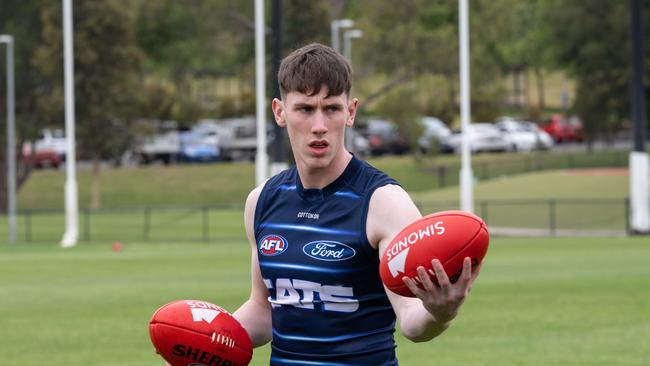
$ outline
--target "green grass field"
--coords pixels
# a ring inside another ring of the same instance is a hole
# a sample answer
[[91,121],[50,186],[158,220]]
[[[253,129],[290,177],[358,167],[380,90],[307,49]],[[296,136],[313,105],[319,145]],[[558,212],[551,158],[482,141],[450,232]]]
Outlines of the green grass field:
[[[402,365],[647,365],[650,352],[650,318],[647,313],[650,308],[650,241],[646,238],[568,239],[497,239],[492,241],[482,273],[461,313],[449,330],[437,339],[423,344],[413,344],[398,336],[398,355]],[[4,366],[43,365],[61,366],[92,365],[162,365],[154,353],[147,332],[148,320],[156,308],[169,301],[186,298],[206,299],[233,311],[247,297],[249,289],[249,248],[243,239],[208,243],[157,244],[127,243],[121,253],[112,252],[109,244],[83,244],[71,249],[62,249],[53,245],[0,245],[0,329],[3,335],[0,345],[0,363]],[[256,350],[252,365],[268,365],[268,346]]]
[[[629,193],[629,177],[619,171],[613,174],[580,173],[570,170],[558,170],[506,176],[496,179],[476,182],[474,193],[476,213],[482,216],[492,227],[506,227],[544,229],[549,227],[551,204],[555,212],[555,227],[560,230],[595,231],[617,232],[619,236],[625,233],[627,209],[625,199]],[[442,189],[411,193],[412,198],[419,203],[423,213],[458,208],[459,188],[455,186]]]
[[[510,227],[546,231],[551,225],[550,205],[554,204],[555,216],[555,227],[559,230],[578,230],[584,232],[596,230],[612,232],[618,235],[624,234],[626,229],[626,213],[625,198],[628,193],[628,176],[623,174],[601,175],[575,174],[570,170],[558,170],[515,175],[505,175],[500,178],[476,182],[475,190],[476,210],[492,227]],[[84,211],[80,212],[80,239],[84,241],[103,242],[118,241],[189,241],[239,238],[243,235],[242,201],[239,206],[202,208],[200,204],[201,191],[207,195],[209,185],[199,184],[195,191],[186,193],[188,200],[187,206],[161,208],[166,189],[150,185],[148,193],[152,203],[149,211],[142,207],[116,208],[93,212]],[[18,241],[44,243],[60,241],[64,224],[63,210],[47,212],[34,212],[28,216],[24,214],[18,217]],[[420,191],[410,191],[411,196],[420,207],[423,214],[444,210],[458,208],[458,187],[449,187],[444,189]],[[189,175],[204,174],[208,167],[186,167],[186,169],[174,168],[166,173],[176,176],[184,172]],[[134,190],[144,189],[144,169],[140,169],[133,179]],[[395,172],[407,176],[409,171],[397,169],[401,160],[390,160],[381,163],[392,165]],[[0,217],[0,238],[7,238],[5,217]],[[424,179],[415,170],[408,179]],[[173,200],[169,205],[180,204],[174,194],[167,194]],[[110,197],[120,197],[116,187],[111,189],[115,190]],[[217,192],[222,183],[215,183],[212,190]]]
[[[80,215],[81,243],[73,249],[62,249],[53,244],[61,239],[64,223],[61,213],[44,213],[29,217],[33,244],[25,242],[26,217],[19,216],[19,245],[0,244],[0,365],[66,365],[162,365],[148,338],[147,323],[154,310],[167,302],[185,298],[206,299],[233,311],[247,298],[249,289],[249,249],[243,237],[241,203],[253,184],[252,164],[198,166],[158,167],[106,171],[102,181],[103,206],[112,210]],[[650,240],[641,237],[516,239],[494,237],[482,274],[457,320],[441,337],[424,344],[414,344],[396,335],[401,365],[647,365],[650,346],[647,340],[650,336]],[[560,171],[513,175],[507,155],[477,157],[477,172],[484,161],[503,162],[501,178],[479,181],[475,193],[476,200],[605,198],[620,202],[627,194],[628,176],[580,176]],[[426,212],[457,207],[457,187],[431,191],[431,174],[409,157],[380,159],[372,162],[400,180]],[[558,227],[622,227],[625,212],[618,203],[599,207],[589,204],[558,207]],[[63,175],[61,171],[41,171],[31,178],[19,195],[19,208],[62,208]],[[490,206],[487,214],[489,225],[547,225],[547,206]],[[252,365],[268,365],[269,346],[256,349]],[[79,174],[81,208],[88,199],[88,174]],[[147,206],[180,206],[174,209],[153,209],[148,217],[143,209],[120,209]],[[204,211],[199,207],[238,202],[234,207]],[[125,244],[123,252],[114,253],[109,245],[116,239]],[[0,224],[0,238],[7,238],[6,223]]]
[[[250,163],[216,163],[218,164],[108,168],[102,169],[100,177],[100,208],[111,209],[151,206],[214,206],[233,205],[241,207],[247,195],[255,184],[254,164]],[[483,180],[518,174],[525,172],[567,168],[572,165],[581,167],[600,166],[620,166],[626,162],[626,155],[620,151],[573,152],[567,153],[553,151],[527,154],[479,154],[472,157],[475,175]],[[400,156],[389,156],[370,159],[370,163],[389,174],[410,192],[422,192],[446,186],[454,186],[458,183],[459,155],[430,156],[418,161],[412,155]],[[18,192],[18,210],[51,209],[63,209],[65,170],[36,170]],[[89,208],[91,176],[89,170],[80,170],[77,175],[80,209]],[[443,180],[437,175],[441,167],[446,172]]]

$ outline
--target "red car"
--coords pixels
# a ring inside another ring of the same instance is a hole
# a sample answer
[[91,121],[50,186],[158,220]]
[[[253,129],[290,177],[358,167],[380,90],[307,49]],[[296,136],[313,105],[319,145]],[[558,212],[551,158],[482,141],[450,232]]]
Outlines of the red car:
[[558,114],[554,114],[540,125],[542,129],[548,133],[557,143],[574,141],[577,142],[582,142],[584,138],[584,135],[582,123],[579,118],[574,116],[567,119],[565,116]]
[[[39,168],[49,168],[47,167],[57,168],[60,166],[63,160],[60,154],[53,149],[49,148],[38,148],[34,157],[33,163],[34,167]],[[30,161],[32,153],[32,149],[30,144],[23,144],[22,155],[22,159],[24,163],[28,163]]]

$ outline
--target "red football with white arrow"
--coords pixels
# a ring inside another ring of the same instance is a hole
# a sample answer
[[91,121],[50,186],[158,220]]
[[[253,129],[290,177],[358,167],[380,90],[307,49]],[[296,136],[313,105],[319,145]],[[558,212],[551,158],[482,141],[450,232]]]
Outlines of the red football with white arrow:
[[415,297],[401,279],[406,276],[414,280],[422,288],[417,272],[417,268],[422,265],[436,284],[437,282],[431,263],[432,259],[439,259],[451,281],[455,282],[461,274],[464,257],[471,257],[473,268],[481,263],[487,251],[489,242],[489,234],[483,219],[473,214],[462,211],[441,211],[421,218],[410,224],[394,237],[383,254],[380,261],[380,276],[388,289],[403,296]]
[[149,331],[151,340],[157,352],[169,363],[173,366],[202,365],[208,366],[217,365],[243,366],[248,365],[252,357],[252,343],[246,331],[232,315],[222,308],[212,303],[196,300],[180,300],[162,306],[153,315],[149,324]]

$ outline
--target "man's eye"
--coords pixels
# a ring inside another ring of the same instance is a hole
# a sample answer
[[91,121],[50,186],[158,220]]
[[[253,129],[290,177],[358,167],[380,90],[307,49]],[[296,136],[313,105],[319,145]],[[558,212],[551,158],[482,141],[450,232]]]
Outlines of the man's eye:
[[339,110],[340,109],[336,106],[329,106],[325,109],[330,112],[335,112]]
[[300,110],[304,112],[312,112],[313,110],[313,108],[312,107],[308,107],[304,106],[306,107],[301,107]]

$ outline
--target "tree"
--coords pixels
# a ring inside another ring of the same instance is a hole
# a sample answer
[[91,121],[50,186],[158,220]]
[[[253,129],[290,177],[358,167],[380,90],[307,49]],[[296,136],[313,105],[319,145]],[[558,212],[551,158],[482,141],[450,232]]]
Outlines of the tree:
[[[548,24],[552,38],[553,51],[559,66],[568,70],[578,83],[574,110],[584,121],[588,142],[599,136],[611,137],[613,132],[623,127],[629,116],[631,62],[630,35],[629,30],[630,18],[628,1],[615,2],[604,0],[594,0],[587,2],[575,0],[566,1],[548,0],[543,3],[544,16],[549,20]],[[645,1],[645,19],[650,19],[650,4]],[[650,27],[646,26],[645,38],[650,40]],[[646,60],[650,60],[650,52],[646,46]],[[650,84],[646,77],[646,85]]]
[[[128,124],[134,114],[140,87],[141,54],[135,40],[133,11],[118,0],[88,0],[74,4],[74,36],[76,120],[77,143],[80,155],[92,159],[93,169],[91,191],[91,208],[98,208],[100,204],[100,193],[99,189],[101,160],[114,157],[126,149],[129,141]],[[62,40],[60,3],[45,5],[42,9],[43,37],[47,42],[37,49],[36,63],[45,75],[52,77],[62,69]],[[60,83],[48,97],[57,99],[61,92]]]
[[[451,0],[418,0],[401,3],[397,8],[392,1],[374,1],[360,2],[359,7],[350,10],[351,18],[359,17],[358,25],[364,32],[364,37],[359,46],[357,65],[362,65],[355,75],[362,81],[356,92],[362,94],[365,108],[375,108],[375,102],[380,105],[392,91],[426,97],[418,102],[419,114],[432,110],[447,114],[458,109],[457,102],[458,86],[458,2]],[[496,117],[502,95],[500,86],[501,68],[495,61],[495,54],[491,49],[507,30],[494,25],[499,22],[486,14],[499,13],[492,9],[498,6],[489,1],[473,1],[470,22],[472,82],[472,113],[478,119],[490,119]],[[447,89],[446,95],[421,89],[413,93],[409,84],[419,80],[433,80],[438,81],[435,85],[431,83],[423,88]],[[364,86],[366,80],[370,81],[371,89]],[[377,80],[383,81],[378,85]]]
[[[398,8],[392,1],[360,1],[350,8],[348,16],[356,21],[356,26],[364,31],[364,37],[355,44],[355,93],[361,96],[363,102],[360,108],[360,113],[375,112],[386,113],[388,108],[394,117],[404,119],[397,121],[405,134],[412,135],[415,116],[434,104],[430,99],[423,103],[419,100],[408,100],[401,104],[404,111],[399,111],[399,105],[395,105],[388,100],[398,95],[416,97],[420,95],[433,96],[429,92],[414,89],[413,82],[431,75],[437,75],[447,82],[449,90],[447,103],[455,103],[456,78],[458,71],[458,42],[449,39],[457,40],[457,12],[454,1],[448,0],[428,1],[419,0],[401,3]],[[392,107],[383,108],[386,103]]]
[[[39,128],[48,122],[49,111],[42,108],[40,97],[50,91],[53,86],[33,64],[34,48],[42,42],[40,37],[41,25],[39,14],[44,1],[3,0],[0,4],[0,33],[12,35],[14,39],[15,103],[17,138],[17,189],[19,190],[31,175],[32,165],[30,161],[21,158],[22,147],[23,143],[34,138]],[[1,47],[0,60],[0,118],[5,124],[4,117],[6,113],[6,102],[5,47]],[[7,208],[6,186],[6,148],[1,148],[0,153],[0,212]],[[5,141],[5,128],[0,128],[0,140]]]
[[329,45],[331,42],[330,26],[332,17],[332,10],[328,1],[312,1],[290,0],[282,0],[283,40],[283,54],[286,55],[298,47],[314,42],[317,42]]
[[486,56],[486,60],[499,68],[499,72],[504,75],[513,74],[514,104],[520,107],[526,104],[530,111],[530,101],[528,97],[528,70],[532,68],[536,75],[539,99],[538,104],[539,108],[543,108],[545,103],[543,97],[544,91],[542,70],[548,65],[547,43],[543,18],[539,10],[540,6],[539,0],[520,1],[516,0],[486,1],[472,2],[472,10],[476,13],[475,38],[481,43],[472,45]]
[[215,89],[221,84],[201,82],[213,79],[222,79],[237,78],[245,80],[252,79],[252,73],[246,71],[252,67],[254,56],[254,24],[252,18],[252,2],[233,2],[221,0],[209,0],[186,2],[172,0],[142,1],[137,7],[137,36],[138,44],[145,54],[145,66],[148,74],[165,83],[173,85],[178,97],[175,101],[173,118],[182,121],[191,122],[205,113],[220,114],[225,102],[233,100],[226,97],[224,101],[213,103],[199,103],[194,92],[198,89],[211,88]]

